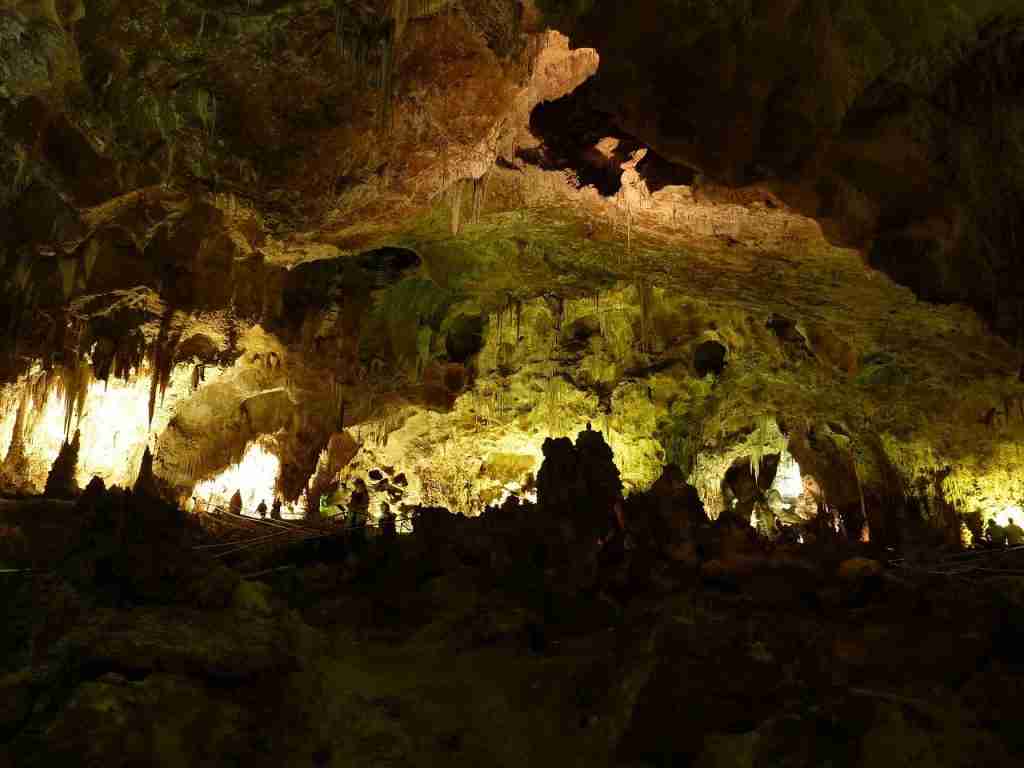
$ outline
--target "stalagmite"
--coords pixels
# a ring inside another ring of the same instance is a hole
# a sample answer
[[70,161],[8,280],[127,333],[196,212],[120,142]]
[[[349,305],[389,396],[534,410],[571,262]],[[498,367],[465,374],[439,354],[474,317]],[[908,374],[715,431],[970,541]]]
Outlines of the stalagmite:
[[72,441],[63,443],[57,457],[54,462],[46,482],[44,496],[55,498],[67,499],[76,496],[80,490],[76,480],[76,475],[80,445],[80,433],[77,429]]
[[159,486],[153,471],[153,457],[149,447],[147,446],[143,455],[137,479],[133,487],[133,492],[138,495],[148,496],[149,498],[158,499],[161,497]]
[[31,391],[29,387],[24,387],[21,392],[18,403],[12,434],[12,438],[2,465],[0,469],[0,481],[12,486],[23,483],[27,472],[25,452],[25,438],[26,424],[29,419],[29,411],[31,400]]

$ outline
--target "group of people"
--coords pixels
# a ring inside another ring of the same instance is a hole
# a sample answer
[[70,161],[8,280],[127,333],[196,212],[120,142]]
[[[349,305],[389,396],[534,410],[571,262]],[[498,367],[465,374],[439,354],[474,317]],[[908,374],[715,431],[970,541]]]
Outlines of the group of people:
[[[347,527],[354,530],[366,528],[370,521],[369,509],[370,497],[365,481],[358,478],[355,482],[355,488],[351,496],[347,512]],[[397,518],[387,502],[381,502],[381,511],[379,525],[384,535],[397,533]],[[282,520],[282,502],[280,498],[275,498],[270,509],[262,499],[256,509],[260,519],[266,519],[269,511],[270,520]],[[241,491],[236,491],[229,502],[229,512],[235,515],[241,515],[243,506]],[[345,509],[339,508],[340,512],[344,513]]]
[[[243,509],[243,501],[240,489],[235,491],[229,502],[228,507],[228,513],[238,516],[242,515]],[[279,498],[275,498],[269,511],[272,519],[277,520],[282,520],[282,502]],[[200,512],[209,511],[214,514],[218,514],[219,508],[212,506],[208,511],[206,506],[207,503],[198,498],[193,498],[194,511],[198,513]],[[267,517],[268,507],[262,499],[256,510],[262,520]]]
[[1014,522],[1013,518],[1008,518],[1007,526],[1002,526],[994,519],[990,520],[986,528],[986,542],[991,546],[997,547],[1010,546],[1017,546],[1024,545],[1024,530]]
[[[347,525],[358,537],[370,522],[370,493],[365,481],[357,477],[354,482],[354,489],[349,499]],[[396,517],[387,501],[381,501],[379,526],[382,533],[387,537],[397,534]]]
[[[282,504],[281,500],[275,497],[270,512],[271,519],[276,520],[281,520],[282,518],[281,512]],[[263,499],[257,507],[257,511],[261,519],[266,519],[268,509]]]

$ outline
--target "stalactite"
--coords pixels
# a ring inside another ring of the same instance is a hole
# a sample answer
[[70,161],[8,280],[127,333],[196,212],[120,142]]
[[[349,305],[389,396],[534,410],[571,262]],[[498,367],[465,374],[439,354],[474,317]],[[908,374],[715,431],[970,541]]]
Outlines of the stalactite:
[[80,422],[84,409],[90,385],[92,381],[92,369],[88,363],[76,361],[73,365],[70,381],[65,384],[65,419],[64,424],[65,440],[71,434],[71,423],[76,413]]
[[158,336],[150,350],[151,380],[148,408],[149,424],[153,422],[158,393],[162,401],[169,383],[174,366],[174,358],[179,338],[171,333],[171,323],[174,313],[172,309],[168,308],[161,321],[161,326]]
[[108,382],[116,349],[110,338],[102,337],[89,343],[89,357],[93,371],[93,376],[96,380]]
[[32,405],[34,410],[41,410],[46,401],[49,392],[54,380],[49,371],[43,371],[33,380],[30,386]]
[[757,426],[752,437],[752,442],[750,460],[750,465],[751,471],[756,483],[758,481],[762,460],[766,453],[769,447],[770,441],[769,430],[772,417],[768,415],[762,415],[758,420]]
[[451,191],[451,216],[450,227],[452,236],[458,236],[460,232],[461,226],[462,188],[460,181],[456,181],[452,186]]
[[640,306],[641,332],[641,352],[648,353],[652,350],[652,345],[650,340],[651,328],[651,315],[653,300],[653,287],[645,281],[641,281],[638,285],[639,302]]
[[472,192],[471,215],[471,220],[474,224],[479,223],[485,202],[487,178],[488,174],[486,172],[482,177],[472,179]]
[[136,333],[120,340],[114,353],[112,368],[115,378],[126,382],[130,380],[133,372],[137,373],[141,370],[143,361],[148,356],[144,336]]
[[148,415],[149,423],[151,426],[155,413],[157,395],[165,385],[163,383],[163,375],[164,363],[163,356],[160,352],[160,345],[154,345],[151,361],[151,383],[148,404]]

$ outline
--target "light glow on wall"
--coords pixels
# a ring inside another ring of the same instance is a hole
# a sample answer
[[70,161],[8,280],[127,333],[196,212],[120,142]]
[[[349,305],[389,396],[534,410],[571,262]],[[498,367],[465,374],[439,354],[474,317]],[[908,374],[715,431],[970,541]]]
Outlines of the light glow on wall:
[[0,387],[0,463],[4,460],[10,447],[17,414],[19,391],[15,384]]
[[[213,478],[201,482],[196,485],[188,509],[195,510],[197,501],[200,509],[211,510],[216,507],[228,508],[234,492],[239,491],[242,499],[242,513],[247,516],[258,517],[257,507],[262,500],[268,508],[268,516],[275,497],[275,487],[280,471],[280,460],[259,439],[249,445],[241,461],[236,465],[229,467]],[[303,517],[299,504],[282,504],[282,517],[292,519]]]
[[1011,519],[1019,526],[1024,522],[1024,508],[1017,505],[1008,505],[998,512],[993,516],[997,524],[1004,527],[1008,525]]
[[[80,447],[76,475],[77,483],[84,488],[95,475],[109,485],[130,486],[135,482],[142,457],[151,436],[167,426],[173,401],[190,391],[190,375],[181,368],[173,376],[162,402],[159,398],[152,426],[149,421],[150,376],[143,374],[134,376],[129,380],[95,381],[89,384],[82,410],[72,419],[70,439],[77,428],[80,432]],[[66,398],[52,388],[43,402],[31,404],[24,427],[23,437],[27,476],[18,479],[31,489],[41,493],[53,462],[65,439]],[[6,457],[12,441],[18,402],[24,389],[30,385],[31,375],[5,389],[0,414],[0,460]]]
[[777,473],[772,487],[778,491],[785,500],[790,501],[799,497],[804,491],[804,485],[800,467],[796,460],[788,452],[783,451],[781,455]]

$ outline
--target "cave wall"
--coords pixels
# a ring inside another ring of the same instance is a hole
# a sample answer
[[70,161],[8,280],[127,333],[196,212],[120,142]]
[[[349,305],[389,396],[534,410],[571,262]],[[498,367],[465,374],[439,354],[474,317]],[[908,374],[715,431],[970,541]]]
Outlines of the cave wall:
[[[476,505],[525,482],[543,434],[572,434],[590,421],[609,434],[629,488],[644,488],[665,461],[682,464],[713,501],[726,467],[753,449],[767,422],[791,443],[836,424],[860,486],[876,509],[900,494],[939,496],[964,508],[999,509],[1018,498],[1013,447],[1022,427],[1017,352],[989,329],[1014,342],[1019,328],[1014,221],[1019,221],[1019,11],[1012,2],[909,4],[778,2],[593,4],[268,2],[222,4],[134,2],[0,3],[0,332],[0,375],[7,404],[27,390],[73,380],[122,381],[139,390],[138,444],[154,447],[156,470],[178,494],[237,460],[251,441],[273,435],[282,464],[281,493],[297,499],[331,438],[356,425],[370,465],[405,458],[414,467],[470,465]],[[590,187],[568,167],[531,161],[565,149],[534,117],[576,91],[605,122],[572,138],[582,156],[600,158],[609,189]],[[824,479],[837,459],[820,470],[831,497],[852,506],[850,471]],[[458,503],[453,478],[434,479],[431,498]],[[12,445],[18,407],[8,405],[0,422]],[[696,350],[725,350],[709,373]]]
[[699,1],[684,3],[650,0],[629,5],[539,1],[545,20],[569,34],[573,45],[594,47],[603,61],[594,82],[592,99],[624,129],[669,158],[700,171],[707,185],[764,185],[821,222],[832,241],[865,248],[870,262],[929,301],[963,301],[975,307],[1001,332],[1014,340],[1020,315],[1018,225],[1021,218],[1024,148],[1021,142],[1021,47],[1024,42],[1024,11],[1017,0],[914,2],[887,5],[856,0],[829,4],[797,0],[767,3]]

